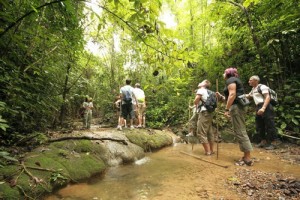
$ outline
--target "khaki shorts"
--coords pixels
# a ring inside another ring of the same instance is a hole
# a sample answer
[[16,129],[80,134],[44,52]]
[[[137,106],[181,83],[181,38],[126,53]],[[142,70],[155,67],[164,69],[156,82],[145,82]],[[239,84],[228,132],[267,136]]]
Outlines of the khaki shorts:
[[138,108],[136,108],[136,112],[138,116],[143,116],[144,113],[146,108],[144,103],[138,103]]

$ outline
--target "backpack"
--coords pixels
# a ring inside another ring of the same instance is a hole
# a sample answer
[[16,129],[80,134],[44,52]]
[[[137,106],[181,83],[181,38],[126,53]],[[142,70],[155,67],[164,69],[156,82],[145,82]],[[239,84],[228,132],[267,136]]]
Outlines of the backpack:
[[215,111],[215,110],[217,106],[217,98],[215,92],[212,91],[207,89],[208,95],[207,99],[204,103],[203,101],[203,106],[205,106],[205,108],[206,108],[208,112],[212,112]]
[[[270,102],[272,106],[276,106],[278,103],[277,93],[273,90],[270,88],[269,89],[269,93],[271,100],[270,98]],[[258,86],[258,91],[261,95],[262,94],[261,85],[260,83]]]
[[130,92],[127,90],[126,90],[124,95],[123,100],[125,103],[126,104],[131,104],[132,102],[132,98]]

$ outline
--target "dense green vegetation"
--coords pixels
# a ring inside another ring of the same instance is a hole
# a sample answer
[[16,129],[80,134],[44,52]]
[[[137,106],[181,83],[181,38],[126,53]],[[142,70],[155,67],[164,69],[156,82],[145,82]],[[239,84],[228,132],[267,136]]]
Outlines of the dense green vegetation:
[[[283,133],[299,137],[300,103],[299,79],[300,51],[300,17],[298,0],[176,0],[101,0],[97,1],[71,0],[14,0],[0,0],[0,7],[0,112],[0,137],[1,145],[11,145],[23,138],[37,131],[43,133],[46,129],[65,127],[68,121],[79,117],[79,108],[86,94],[94,98],[95,116],[113,120],[113,103],[120,87],[124,84],[126,78],[131,78],[133,83],[140,82],[147,95],[147,124],[154,128],[185,123],[188,117],[188,105],[193,98],[193,92],[200,80],[209,79],[214,84],[212,89],[221,91],[224,86],[221,74],[229,66],[237,66],[247,91],[251,90],[247,83],[249,76],[256,74],[262,78],[262,82],[269,85],[279,93],[280,105],[276,107],[278,129]],[[162,14],[171,13],[176,26],[170,27],[162,19]],[[251,109],[248,116],[248,127],[254,134],[253,115]],[[97,47],[96,51],[89,52],[87,42]],[[219,122],[222,128],[225,123],[222,117]],[[219,84],[217,88],[215,83],[217,79]]]

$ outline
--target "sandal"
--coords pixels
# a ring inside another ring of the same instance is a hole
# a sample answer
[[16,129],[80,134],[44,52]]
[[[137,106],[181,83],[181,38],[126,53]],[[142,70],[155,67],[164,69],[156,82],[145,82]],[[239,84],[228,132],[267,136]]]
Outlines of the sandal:
[[254,162],[252,159],[248,161],[244,160],[243,160],[246,165],[249,166],[253,166]]
[[244,166],[245,164],[244,160],[238,160],[240,161],[236,161],[235,164],[235,165],[240,166]]

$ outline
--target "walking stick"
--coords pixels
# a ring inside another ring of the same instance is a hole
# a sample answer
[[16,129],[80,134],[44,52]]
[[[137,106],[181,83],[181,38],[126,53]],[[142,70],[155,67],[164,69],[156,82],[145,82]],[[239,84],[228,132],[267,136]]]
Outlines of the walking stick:
[[[218,142],[219,137],[218,124],[217,113],[216,116],[216,121],[217,135],[217,159],[218,161],[219,153],[219,140]],[[216,92],[218,92],[218,79],[216,79]],[[218,104],[218,97],[217,99],[217,106]]]

